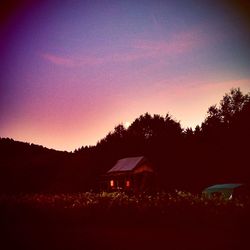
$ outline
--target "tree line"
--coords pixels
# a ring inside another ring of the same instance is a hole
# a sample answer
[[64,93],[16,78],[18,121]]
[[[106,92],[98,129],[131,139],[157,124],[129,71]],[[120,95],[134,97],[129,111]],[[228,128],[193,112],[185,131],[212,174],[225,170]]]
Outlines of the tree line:
[[85,191],[90,189],[97,190],[99,177],[113,166],[118,159],[133,156],[145,156],[155,167],[158,177],[159,186],[161,190],[182,189],[189,191],[198,192],[206,186],[218,183],[231,182],[249,183],[250,179],[249,161],[248,156],[250,137],[250,94],[243,94],[239,88],[233,88],[229,93],[225,94],[219,104],[208,108],[207,115],[202,124],[194,129],[190,128],[183,129],[180,124],[168,113],[164,116],[146,113],[136,118],[127,129],[121,123],[117,126],[94,146],[87,146],[79,148],[72,153],[49,150],[40,146],[32,145],[2,138],[0,142],[1,157],[0,161],[2,172],[0,183],[1,190],[16,192],[68,192]]

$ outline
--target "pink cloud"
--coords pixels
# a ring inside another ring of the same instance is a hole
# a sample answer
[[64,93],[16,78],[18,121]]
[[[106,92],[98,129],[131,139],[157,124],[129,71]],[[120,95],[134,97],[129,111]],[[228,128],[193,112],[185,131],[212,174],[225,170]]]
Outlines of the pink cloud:
[[49,61],[54,64],[68,66],[74,66],[74,61],[71,59],[65,57],[59,56],[53,54],[47,53],[45,53],[41,55],[42,57],[43,58],[47,60],[48,61]]
[[206,45],[206,37],[201,32],[197,31],[191,31],[187,32],[183,32],[175,35],[171,37],[167,40],[158,41],[150,40],[137,40],[133,45],[134,48],[139,50],[143,50],[145,54],[149,53],[153,56],[166,55],[175,55],[179,54],[186,53],[198,47]]
[[56,55],[48,53],[42,54],[43,58],[53,63],[58,65],[71,66],[95,66],[104,64],[109,63],[119,63],[130,62],[145,59],[150,59],[163,57],[168,56],[175,56],[184,54],[189,52],[196,48],[207,45],[208,39],[201,31],[189,31],[180,33],[174,35],[167,40],[139,40],[131,41],[130,48],[126,51],[115,52],[101,56],[85,56],[77,58],[75,57],[70,58]]
[[61,65],[71,67],[77,66],[75,67],[87,65],[92,66],[103,64],[106,61],[102,58],[91,56],[81,58],[77,58],[73,57],[72,58],[61,56],[56,55],[51,53],[42,53],[41,56],[44,59],[52,63],[57,65]]
[[197,48],[202,47],[208,45],[209,39],[205,34],[198,30],[197,31],[193,30],[193,31],[182,32],[174,35],[167,40],[136,40],[131,43],[131,48],[133,51],[125,53],[116,54],[111,57],[106,59],[105,61],[126,62],[150,58],[150,59],[154,58],[158,58],[168,56],[175,56],[187,53]]

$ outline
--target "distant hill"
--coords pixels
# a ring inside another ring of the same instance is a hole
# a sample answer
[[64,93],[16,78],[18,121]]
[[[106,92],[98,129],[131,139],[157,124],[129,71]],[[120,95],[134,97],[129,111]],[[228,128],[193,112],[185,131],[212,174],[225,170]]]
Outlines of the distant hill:
[[82,182],[81,187],[82,189],[86,188],[86,183],[84,183],[84,174],[79,178],[79,182],[75,181],[81,172],[76,171],[77,166],[74,162],[72,153],[64,152],[46,148],[42,146],[16,141],[6,138],[0,138],[0,193],[38,192],[57,192],[74,191],[79,190],[78,186],[80,181]]

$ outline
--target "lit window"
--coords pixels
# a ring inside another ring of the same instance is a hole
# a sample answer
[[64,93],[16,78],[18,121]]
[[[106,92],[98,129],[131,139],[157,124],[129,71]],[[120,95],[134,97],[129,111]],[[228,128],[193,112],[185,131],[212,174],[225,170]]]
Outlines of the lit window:
[[110,186],[113,187],[114,187],[114,180],[110,180]]
[[130,181],[128,180],[126,180],[126,187],[130,187]]

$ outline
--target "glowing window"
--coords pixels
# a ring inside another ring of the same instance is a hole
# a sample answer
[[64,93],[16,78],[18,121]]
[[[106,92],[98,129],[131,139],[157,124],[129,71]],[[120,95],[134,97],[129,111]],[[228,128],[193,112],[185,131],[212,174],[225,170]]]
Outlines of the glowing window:
[[114,180],[110,180],[110,186],[113,187],[114,187]]
[[130,187],[130,181],[128,180],[126,180],[126,187]]

